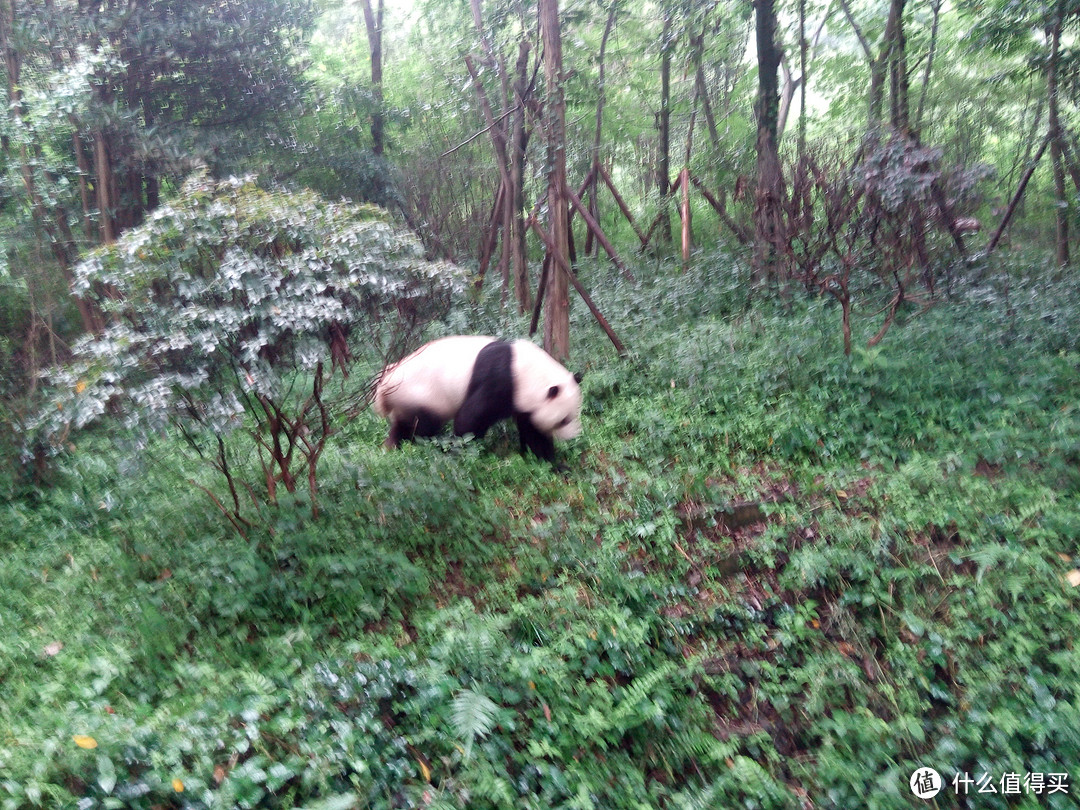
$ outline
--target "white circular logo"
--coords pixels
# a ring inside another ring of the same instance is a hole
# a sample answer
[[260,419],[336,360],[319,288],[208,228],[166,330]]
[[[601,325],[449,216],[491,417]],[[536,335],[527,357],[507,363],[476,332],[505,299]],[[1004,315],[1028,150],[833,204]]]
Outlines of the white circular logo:
[[932,798],[938,794],[942,788],[943,784],[942,778],[936,770],[926,767],[920,767],[913,772],[909,781],[910,789],[915,796],[922,799]]

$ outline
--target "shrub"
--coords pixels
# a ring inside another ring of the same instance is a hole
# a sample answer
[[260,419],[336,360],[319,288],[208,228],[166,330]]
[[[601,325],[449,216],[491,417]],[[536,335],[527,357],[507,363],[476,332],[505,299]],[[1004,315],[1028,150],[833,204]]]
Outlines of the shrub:
[[230,506],[222,508],[242,532],[240,485],[225,437],[240,428],[255,449],[268,502],[276,502],[278,485],[293,493],[306,477],[313,512],[317,514],[317,463],[334,428],[335,403],[327,397],[326,384],[337,369],[347,376],[358,332],[370,347],[392,343],[440,311],[458,277],[450,265],[426,262],[416,238],[389,223],[378,208],[327,202],[309,192],[276,192],[259,189],[252,178],[216,182],[198,175],[187,182],[178,196],[117,242],[90,255],[76,270],[76,292],[94,299],[111,321],[105,330],[78,343],[73,363],[52,373],[54,391],[40,422],[53,441],[109,411],[123,413],[130,424],[154,430],[174,424],[194,449],[209,458],[228,483]]

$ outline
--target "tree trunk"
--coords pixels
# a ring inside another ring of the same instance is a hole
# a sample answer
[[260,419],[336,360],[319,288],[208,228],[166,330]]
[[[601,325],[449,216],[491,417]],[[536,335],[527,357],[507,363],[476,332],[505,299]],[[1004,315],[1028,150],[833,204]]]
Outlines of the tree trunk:
[[372,92],[375,105],[371,123],[372,151],[377,156],[382,156],[384,149],[384,122],[382,76],[382,39],[384,0],[378,0],[377,10],[373,10],[370,0],[361,0],[365,21],[370,53]]
[[[602,129],[602,121],[603,109],[606,98],[605,77],[605,58],[607,43],[615,21],[618,7],[617,3],[613,3],[609,12],[601,42],[599,54],[598,78],[599,90],[597,105],[595,130],[592,160],[592,176],[593,180],[589,188],[588,210],[594,220],[599,221],[598,196],[600,156]],[[596,244],[591,229],[586,236],[585,255],[596,255]]]
[[794,77],[787,65],[786,60],[781,60],[780,67],[783,77],[783,83],[781,87],[779,104],[778,108],[777,137],[778,142],[783,138],[792,102],[802,82],[800,78]]
[[943,0],[931,0],[932,20],[929,50],[925,69],[922,80],[922,85],[913,128],[913,135],[917,140],[923,124],[923,118],[931,74],[937,47],[939,20]]
[[94,152],[95,162],[97,202],[99,210],[101,240],[105,244],[111,244],[115,241],[116,237],[112,216],[112,201],[109,197],[115,188],[115,182],[109,161],[108,150],[104,134],[100,129],[94,132]]
[[778,85],[778,69],[781,55],[775,39],[776,20],[774,0],[756,0],[756,35],[758,59],[758,89],[755,109],[757,124],[757,185],[755,205],[755,276],[758,281],[775,274],[776,252],[780,239],[783,182],[778,153],[777,136],[779,104]]
[[695,38],[692,43],[692,50],[695,69],[695,89],[705,117],[711,145],[713,149],[719,152],[721,145],[716,122],[709,95],[703,64],[704,40],[704,32]]
[[[155,167],[150,166],[144,178],[146,198],[146,210],[151,211],[157,208],[160,202],[160,183]],[[148,131],[153,129],[157,123],[151,102],[149,92],[143,95],[143,114],[144,126]]]
[[800,161],[805,156],[806,134],[806,119],[807,51],[806,26],[806,0],[799,0],[799,43],[800,79],[799,83],[800,99],[800,108],[797,138],[797,157]]
[[558,14],[558,0],[538,0],[539,24],[544,53],[547,102],[545,106],[548,122],[550,169],[548,188],[548,201],[551,242],[549,249],[554,255],[547,286],[544,331],[544,347],[556,360],[563,361],[569,357],[569,318],[568,275],[562,267],[569,267],[569,224],[567,199],[564,191],[566,179],[565,99],[563,87],[560,21]]
[[[890,0],[889,12],[879,52],[872,60],[868,104],[868,129],[872,132],[878,131],[883,123],[886,81],[895,79],[894,63],[897,38],[905,0]],[[856,27],[861,42],[869,56],[869,46],[862,34]],[[856,26],[845,1],[841,1],[850,21]],[[896,115],[894,86],[893,103],[890,111],[894,122]]]
[[684,272],[688,269],[692,247],[692,232],[690,198],[689,192],[690,188],[689,171],[688,166],[683,168],[680,174],[679,183],[681,190],[681,244],[683,267]]
[[906,0],[892,0],[890,8],[890,20],[894,21],[892,45],[890,49],[891,55],[889,66],[891,106],[891,121],[894,131],[908,139],[911,135],[909,116],[909,85],[906,56],[906,39],[903,26],[903,15]]
[[1050,150],[1055,190],[1056,230],[1055,249],[1056,261],[1059,266],[1067,266],[1070,261],[1068,238],[1068,211],[1063,162],[1063,132],[1060,120],[1058,92],[1058,72],[1060,64],[1060,42],[1066,3],[1062,0],[1058,4],[1048,27],[1047,34],[1051,42],[1051,52],[1047,64],[1047,89]]
[[514,291],[520,312],[525,313],[532,308],[531,292],[529,283],[526,244],[524,176],[525,155],[529,134],[526,128],[526,117],[525,98],[528,91],[527,74],[530,42],[523,38],[519,44],[519,54],[515,69],[514,99],[517,109],[514,118],[510,156],[510,177],[513,212],[511,236]]
[[[54,216],[48,211],[36,184],[29,145],[24,142],[20,146],[20,172],[24,187],[30,200],[35,225],[43,230],[47,236],[55,259],[70,289],[73,278],[72,269],[77,252],[70,229],[63,215]],[[3,54],[9,108],[12,112],[14,120],[21,125],[24,113],[20,83],[21,73],[21,59],[13,38],[17,16],[17,0],[1,0],[0,5],[0,44]],[[76,297],[76,303],[84,331],[88,333],[99,333],[103,327],[103,322],[96,308],[87,299]],[[5,135],[4,148],[10,148]]]
[[1030,160],[1026,169],[1021,177],[1016,190],[1003,216],[1001,221],[988,243],[985,251],[987,255],[994,251],[1013,216],[1031,178],[1051,139],[1049,135],[1043,138],[1040,146],[1034,156]]
[[[72,146],[76,159],[76,163],[79,173],[79,186],[82,211],[83,233],[88,241],[92,241],[94,237],[94,229],[92,215],[92,207],[88,180],[90,176],[91,168],[83,147],[81,136],[76,126],[72,134]],[[76,121],[72,120],[73,127]]]
[[656,169],[656,186],[659,193],[661,213],[660,232],[661,239],[669,244],[672,240],[672,233],[669,219],[667,215],[668,203],[671,194],[670,171],[670,104],[671,38],[672,18],[670,12],[665,10],[661,43],[662,52],[661,61],[661,106],[657,117],[658,135],[658,149]]

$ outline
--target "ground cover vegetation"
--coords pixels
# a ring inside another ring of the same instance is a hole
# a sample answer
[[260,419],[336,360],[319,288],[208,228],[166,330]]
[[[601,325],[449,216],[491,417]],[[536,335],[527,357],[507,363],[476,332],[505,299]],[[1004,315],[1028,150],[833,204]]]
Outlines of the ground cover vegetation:
[[[382,0],[0,0],[0,46],[7,98],[0,128],[0,809],[36,808],[895,808],[912,806],[911,773],[933,766],[947,782],[930,806],[1075,807],[1080,756],[1080,356],[1076,271],[1076,3],[891,1],[427,1],[385,8]],[[388,358],[439,334],[525,335],[542,320],[544,345],[584,376],[583,435],[560,446],[561,470],[519,455],[510,430],[380,450],[386,427],[366,406],[372,377]]]
[[[644,288],[614,283],[603,304],[633,326],[640,350],[627,363],[604,351],[599,332],[586,345],[586,433],[565,448],[570,471],[562,475],[519,455],[509,434],[484,443],[426,443],[389,455],[378,449],[384,427],[370,412],[348,423],[322,463],[320,519],[313,521],[301,488],[242,536],[187,478],[213,482],[174,437],[161,437],[147,453],[115,427],[80,436],[54,473],[54,485],[3,510],[2,622],[3,800],[7,806],[616,807],[907,806],[907,776],[921,763],[949,773],[1068,772],[1080,749],[1076,682],[1077,592],[1065,579],[1077,565],[1078,432],[1075,318],[1080,292],[1070,285],[1051,307],[1038,283],[974,291],[903,325],[902,337],[847,359],[818,301],[744,309],[735,267],[718,255],[694,273],[662,275]],[[495,300],[457,310],[442,330],[497,331],[506,321]],[[1072,796],[1041,797],[1050,806],[1071,807]]]

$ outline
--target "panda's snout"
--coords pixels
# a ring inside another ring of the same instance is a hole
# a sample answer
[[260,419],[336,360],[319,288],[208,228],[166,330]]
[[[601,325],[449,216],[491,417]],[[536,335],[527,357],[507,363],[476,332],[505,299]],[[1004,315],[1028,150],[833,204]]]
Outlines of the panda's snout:
[[572,415],[568,415],[556,425],[553,431],[553,435],[559,439],[571,439],[577,436],[581,433],[582,429],[581,422]]

